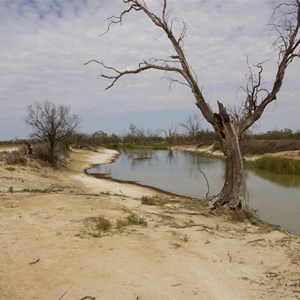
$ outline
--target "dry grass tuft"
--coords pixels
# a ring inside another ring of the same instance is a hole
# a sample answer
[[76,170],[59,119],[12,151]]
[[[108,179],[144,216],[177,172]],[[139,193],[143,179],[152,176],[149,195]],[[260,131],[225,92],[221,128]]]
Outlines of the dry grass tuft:
[[6,152],[5,155],[5,160],[7,164],[11,165],[15,165],[17,164],[22,165],[26,165],[26,158],[24,153],[22,152],[24,151],[14,151],[10,152]]
[[105,232],[109,231],[112,226],[112,224],[109,220],[102,216],[97,216],[99,217],[91,217],[87,218],[84,220],[85,226],[89,228],[88,234],[94,237],[100,237],[103,232]]
[[135,214],[132,214],[130,215],[124,219],[119,219],[118,218],[116,226],[118,230],[119,229],[126,226],[135,225],[147,226],[147,224],[146,220],[142,217],[140,217]]
[[166,198],[164,198],[156,195],[154,196],[143,196],[141,199],[141,203],[145,205],[152,205],[159,206],[163,206],[169,202],[170,202],[170,200]]

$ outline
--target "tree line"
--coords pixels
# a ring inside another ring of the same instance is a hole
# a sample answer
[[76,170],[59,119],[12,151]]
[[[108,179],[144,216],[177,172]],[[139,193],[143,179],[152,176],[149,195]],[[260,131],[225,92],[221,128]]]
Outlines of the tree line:
[[[221,149],[217,134],[213,131],[206,130],[202,128],[200,115],[194,114],[189,116],[182,122],[175,126],[171,126],[166,129],[145,129],[134,124],[130,123],[128,128],[123,135],[114,134],[109,134],[101,130],[91,133],[85,133],[78,131],[80,119],[77,115],[71,113],[70,107],[65,105],[57,105],[48,101],[37,102],[27,107],[27,115],[25,121],[30,127],[32,131],[29,140],[23,141],[27,148],[26,152],[40,159],[47,161],[51,164],[55,164],[62,156],[66,156],[71,146],[81,148],[105,147],[116,148],[123,147],[127,145],[154,146],[164,146],[185,145],[192,144],[198,146],[210,144],[214,144],[215,149]],[[257,151],[259,144],[250,142],[250,140],[299,140],[300,132],[294,132],[290,129],[286,128],[282,130],[275,130],[260,134],[253,134],[249,130],[243,135],[244,149]],[[262,148],[267,146],[260,143]],[[270,148],[265,150],[270,152]],[[273,145],[270,146],[275,149]]]

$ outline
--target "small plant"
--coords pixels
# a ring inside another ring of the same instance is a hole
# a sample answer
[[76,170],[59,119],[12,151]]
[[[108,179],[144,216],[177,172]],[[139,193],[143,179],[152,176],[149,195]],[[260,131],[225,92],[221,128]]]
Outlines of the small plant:
[[183,201],[181,203],[182,207],[187,209],[194,210],[203,210],[208,207],[208,203],[207,201],[196,199],[198,200],[192,199],[183,199]]
[[135,225],[139,225],[146,226],[147,224],[146,220],[142,217],[138,217],[136,214],[131,214],[131,215],[127,217],[127,219],[129,223],[130,224]]
[[127,217],[128,218],[122,219],[118,219],[117,222],[116,227],[119,229],[126,226],[135,225],[147,226],[147,224],[146,220],[142,217],[140,217],[135,214],[132,214]]
[[145,205],[153,205],[162,206],[169,202],[168,199],[162,198],[158,196],[143,196],[141,199],[141,203]]
[[111,195],[111,192],[109,191],[105,191],[107,192],[100,192],[101,195],[106,195],[107,196]]
[[107,232],[112,227],[112,223],[109,220],[102,216],[97,216],[99,217],[91,217],[87,218],[84,220],[85,224],[85,226],[91,229],[88,233],[90,235],[94,237],[100,237],[103,232]]
[[189,240],[189,236],[185,234],[182,239],[183,242],[188,242]]
[[129,224],[127,219],[118,219],[116,225],[117,229],[119,229],[123,227],[128,226]]
[[107,219],[102,216],[98,216],[100,217],[95,218],[95,226],[96,230],[101,231],[108,231],[112,226],[111,222]]
[[11,185],[8,190],[10,192],[8,193],[13,193],[14,191],[13,187]]

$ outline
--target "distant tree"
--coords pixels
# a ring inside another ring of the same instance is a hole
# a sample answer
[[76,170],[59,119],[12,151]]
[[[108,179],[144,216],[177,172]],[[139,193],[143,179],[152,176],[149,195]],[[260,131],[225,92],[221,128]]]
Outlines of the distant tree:
[[43,102],[36,102],[32,105],[29,105],[27,109],[27,115],[25,121],[32,129],[31,137],[47,144],[48,156],[48,160],[51,164],[55,164],[55,153],[56,149],[59,144],[67,141],[75,131],[79,124],[79,119],[77,115],[70,115],[70,106],[61,105],[57,106],[49,101],[45,101]]
[[140,73],[150,70],[167,72],[180,76],[170,80],[181,84],[189,89],[194,96],[196,105],[207,122],[211,124],[217,135],[226,159],[225,182],[220,193],[210,199],[213,207],[226,205],[232,209],[244,209],[247,205],[247,198],[246,181],[243,160],[240,147],[240,140],[243,133],[257,121],[261,118],[267,106],[275,100],[281,88],[288,66],[296,59],[300,57],[300,39],[299,35],[300,23],[300,0],[286,0],[275,7],[270,23],[270,29],[276,36],[273,46],[278,55],[278,61],[277,68],[269,89],[265,88],[263,79],[264,69],[264,63],[259,63],[253,66],[248,65],[249,69],[249,76],[244,88],[245,96],[241,109],[235,110],[227,107],[217,100],[218,110],[214,112],[202,92],[200,83],[192,67],[189,63],[184,50],[184,41],[187,31],[187,25],[184,21],[180,31],[174,24],[179,24],[179,20],[171,18],[172,9],[168,8],[168,0],[161,0],[161,10],[158,14],[150,10],[146,0],[119,0],[120,4],[125,4],[123,11],[117,16],[113,16],[108,19],[108,33],[114,24],[122,24],[126,15],[135,13],[144,15],[154,26],[160,30],[170,44],[174,53],[165,57],[160,58],[153,55],[151,59],[141,60],[135,68],[120,70],[115,67],[107,65],[101,61],[95,60],[90,61],[98,63],[105,71],[101,76],[111,81],[106,89],[112,88],[120,79],[126,76]]
[[184,123],[180,123],[180,125],[184,130],[185,133],[188,137],[190,139],[194,142],[196,141],[196,137],[199,132],[201,129],[201,119],[199,114],[194,113],[193,115],[189,115],[186,119]]
[[143,128],[138,128],[134,123],[130,123],[129,126],[129,130],[127,134],[126,133],[123,139],[125,144],[126,143],[132,143],[130,144],[136,143],[143,144],[145,141],[146,134]]
[[94,132],[91,136],[91,140],[93,141],[94,146],[100,146],[102,144],[107,144],[108,138],[108,134],[101,130],[99,131]]
[[163,132],[165,134],[165,138],[167,142],[171,145],[173,145],[175,140],[178,135],[178,132],[176,127],[171,126],[171,127],[166,130],[161,129],[163,130],[160,131]]

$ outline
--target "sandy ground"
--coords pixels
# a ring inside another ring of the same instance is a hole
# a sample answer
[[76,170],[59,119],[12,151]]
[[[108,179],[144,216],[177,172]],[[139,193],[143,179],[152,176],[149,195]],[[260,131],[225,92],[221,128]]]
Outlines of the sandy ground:
[[[174,146],[173,149],[176,150],[180,150],[196,152],[201,154],[210,155],[216,157],[224,158],[224,155],[222,151],[213,149],[214,145],[207,145],[200,147],[195,146],[197,145],[192,145],[188,146]],[[264,156],[273,157],[271,156],[279,157],[283,158],[296,159],[300,160],[300,150],[296,150],[292,151],[285,151],[273,153],[266,153],[262,155],[247,155],[243,157],[246,161],[251,161],[255,160]]]
[[[9,165],[0,159],[0,299],[53,299],[57,300],[102,299],[150,300],[187,299],[300,299],[300,237],[284,232],[268,230],[265,226],[257,226],[246,223],[234,223],[225,216],[210,216],[205,206],[188,206],[189,201],[169,196],[167,204],[159,206],[143,205],[139,197],[155,195],[155,191],[132,185],[122,184],[86,176],[82,171],[90,165],[109,161],[117,153],[110,150],[95,152],[84,150],[73,150],[68,167],[55,170],[48,167],[43,167],[32,161],[25,166]],[[135,225],[117,228],[117,220],[122,220],[133,213],[147,222],[147,226]],[[94,219],[99,216],[103,216],[113,224],[109,231],[101,232],[95,228]]]

